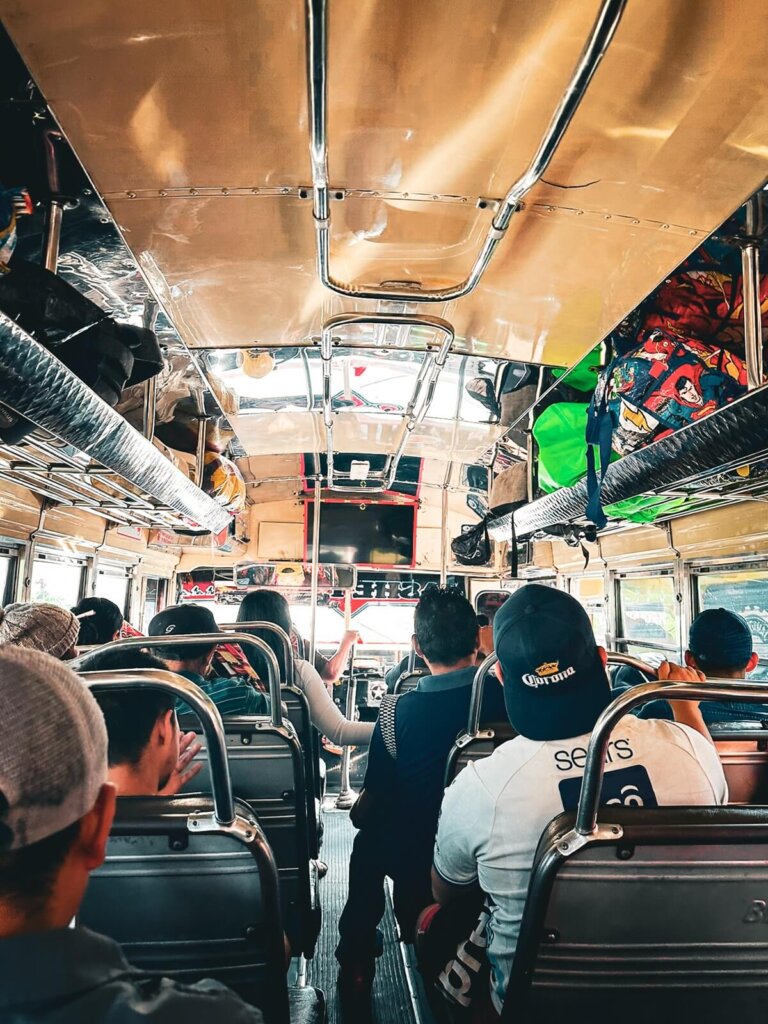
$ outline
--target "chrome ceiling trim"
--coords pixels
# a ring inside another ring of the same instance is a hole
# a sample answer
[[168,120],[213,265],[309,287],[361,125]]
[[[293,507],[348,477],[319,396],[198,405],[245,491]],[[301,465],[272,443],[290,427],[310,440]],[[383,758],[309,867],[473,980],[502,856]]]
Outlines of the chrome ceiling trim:
[[[368,314],[350,313],[333,316],[323,324],[320,342],[320,352],[322,363],[322,410],[326,441],[326,486],[331,490],[353,490],[357,493],[379,493],[390,490],[395,480],[398,467],[409,438],[416,426],[423,421],[431,404],[439,377],[446,362],[455,338],[454,327],[441,318],[423,315],[392,313],[374,313]],[[338,483],[334,465],[332,389],[331,379],[333,352],[333,331],[349,325],[410,327],[415,326],[432,328],[444,336],[437,353],[426,351],[417,375],[412,395],[405,409],[395,450],[387,457],[383,471],[368,476],[365,489]],[[374,486],[367,486],[369,480]]]
[[148,441],[49,352],[5,315],[0,312],[0,401],[94,459],[166,506],[170,506],[187,519],[213,532],[219,532],[229,525],[231,516],[179,471]]
[[330,267],[330,241],[331,229],[328,160],[328,114],[327,91],[328,51],[328,0],[306,0],[306,49],[310,120],[310,157],[313,188],[313,211],[315,226],[317,271],[322,284],[336,293],[358,299],[406,300],[416,302],[447,302],[466,296],[477,286],[524,198],[543,176],[576,112],[621,20],[627,0],[604,0],[577,64],[536,152],[524,173],[511,187],[497,209],[480,251],[466,279],[458,284],[435,290],[423,290],[419,284],[398,289],[383,285],[360,287],[332,278]]

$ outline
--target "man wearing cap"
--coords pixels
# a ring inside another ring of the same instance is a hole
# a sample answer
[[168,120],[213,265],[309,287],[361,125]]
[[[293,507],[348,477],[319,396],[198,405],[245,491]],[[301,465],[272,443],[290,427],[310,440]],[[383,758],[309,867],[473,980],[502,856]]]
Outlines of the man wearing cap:
[[150,637],[179,637],[179,644],[158,646],[153,652],[165,662],[168,668],[200,686],[214,702],[222,715],[264,715],[270,713],[270,704],[268,696],[254,687],[248,677],[242,676],[208,678],[216,646],[184,643],[184,635],[203,634],[219,637],[226,636],[218,627],[213,615],[209,609],[190,604],[172,606],[155,615],[150,622],[148,632]]
[[[596,644],[587,614],[574,598],[557,589],[533,584],[521,588],[501,607],[494,620],[495,646],[508,716],[519,735],[498,747],[491,756],[468,765],[445,792],[434,854],[433,893],[440,904],[448,903],[477,885],[489,898],[490,923],[487,931],[493,1008],[500,1013],[514,954],[535,850],[545,826],[558,814],[577,807],[591,729],[613,696],[606,676],[606,652]],[[636,806],[725,804],[728,797],[723,770],[713,744],[691,728],[677,722],[642,720],[627,714],[615,728],[608,749],[601,801]],[[678,669],[675,678],[701,678],[692,670]]]
[[[760,657],[753,650],[753,640],[748,623],[741,615],[723,608],[703,610],[692,622],[689,632],[688,648],[685,653],[685,662],[688,667],[701,673],[703,678],[721,679],[743,679],[756,668]],[[761,721],[768,719],[768,704],[704,701],[700,709],[703,722],[707,725],[720,722]],[[673,719],[673,713],[668,702],[657,700],[635,710],[639,718]],[[644,677],[634,669],[622,674],[625,684],[614,687],[616,692],[645,681]]]
[[78,911],[92,870],[102,864],[115,808],[115,787],[107,781],[107,736],[103,718],[92,694],[69,668],[44,653],[7,646],[0,651],[0,1020],[23,1024],[129,1024],[140,1020],[160,1024],[205,1024],[258,1024],[262,1015],[218,983],[209,980],[183,986],[130,968],[116,942],[71,924]]
[[0,646],[8,644],[40,651],[60,660],[69,660],[75,658],[80,626],[79,619],[70,611],[52,604],[40,603],[13,603],[0,610]]

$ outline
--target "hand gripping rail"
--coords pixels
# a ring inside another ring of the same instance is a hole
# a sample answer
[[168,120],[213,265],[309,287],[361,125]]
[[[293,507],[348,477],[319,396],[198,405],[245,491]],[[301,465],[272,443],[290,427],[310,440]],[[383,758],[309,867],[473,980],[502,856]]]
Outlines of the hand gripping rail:
[[286,670],[285,684],[289,686],[295,686],[294,653],[290,638],[280,626],[274,623],[257,621],[247,621],[234,623],[220,624],[219,628],[223,631],[228,632],[248,633],[250,637],[254,636],[248,632],[253,628],[257,628],[274,633],[281,642]]
[[[333,331],[344,326],[357,325],[425,326],[442,333],[445,337],[436,355],[426,351],[415,382],[413,393],[404,413],[399,437],[393,453],[389,454],[382,472],[369,475],[366,481],[365,493],[387,491],[394,483],[398,466],[412,431],[424,418],[431,404],[439,376],[447,360],[455,335],[452,326],[441,318],[421,315],[376,313],[372,314],[342,314],[331,318],[323,324],[320,342],[323,387],[322,394],[322,413],[326,433],[327,487],[332,490],[350,489],[337,483],[334,467],[332,388]],[[367,486],[371,481],[377,486]]]
[[598,806],[608,745],[612,731],[624,715],[636,707],[652,700],[738,701],[752,703],[768,703],[768,683],[709,679],[702,683],[677,682],[673,681],[651,682],[634,686],[619,695],[600,715],[593,729],[588,749],[574,830],[563,841],[560,847],[563,852],[572,853],[598,834],[597,818]]
[[[219,634],[175,634],[171,636],[148,637],[144,636],[123,638],[106,644],[91,652],[68,663],[76,671],[87,671],[87,664],[94,654],[112,650],[130,648],[159,648],[165,646],[216,646],[227,643],[257,647],[265,656],[268,674],[268,688],[271,706],[270,716],[272,725],[279,728],[283,726],[282,706],[280,694],[280,679],[279,666],[273,651],[265,641],[246,633],[233,632],[223,636]],[[175,679],[183,678],[172,673],[168,673]]]
[[155,669],[130,670],[95,672],[80,672],[81,677],[93,692],[124,691],[134,689],[156,690],[172,694],[190,706],[199,719],[205,736],[210,770],[212,794],[216,823],[224,827],[232,826],[236,818],[227,755],[225,734],[221,716],[216,706],[200,687],[176,673]]
[[393,288],[384,285],[359,287],[334,279],[330,271],[330,236],[331,230],[328,162],[328,123],[327,83],[328,51],[327,0],[306,0],[307,71],[309,91],[310,128],[310,153],[313,187],[313,209],[316,233],[316,254],[318,273],[322,284],[336,293],[360,299],[431,302],[445,302],[460,298],[473,290],[480,281],[522,200],[543,176],[576,112],[621,20],[627,0],[603,0],[596,20],[570,80],[536,152],[524,173],[511,187],[497,210],[480,251],[466,279],[458,284],[435,290],[423,290],[420,286]]

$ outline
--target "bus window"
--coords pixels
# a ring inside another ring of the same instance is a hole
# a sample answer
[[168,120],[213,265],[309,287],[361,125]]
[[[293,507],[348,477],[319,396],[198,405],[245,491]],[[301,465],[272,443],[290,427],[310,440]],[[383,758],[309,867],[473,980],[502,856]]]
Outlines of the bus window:
[[127,614],[128,596],[129,592],[130,576],[123,567],[113,566],[113,567],[98,568],[94,593],[96,597],[108,599],[118,606],[125,616]]
[[570,588],[570,592],[583,606],[589,617],[597,643],[602,646],[607,646],[606,635],[607,630],[603,575],[572,578]]
[[701,570],[695,572],[695,598],[697,611],[713,608],[725,608],[744,616],[748,623],[753,637],[753,647],[760,657],[760,663],[750,678],[768,679],[768,568],[751,568],[730,571],[722,570],[713,571]]
[[145,583],[145,589],[144,602],[142,614],[142,628],[146,629],[150,621],[163,607],[165,602],[166,584],[166,580],[154,577],[147,577]]
[[53,556],[40,555],[34,559],[31,576],[30,599],[34,602],[46,602],[69,608],[75,605],[81,598],[83,589],[85,566],[84,561],[63,559]]
[[15,576],[15,556],[10,553],[2,552],[0,555],[0,600],[4,606],[13,600],[13,588]]
[[389,602],[369,602],[352,618],[352,628],[359,630],[361,642],[367,646],[389,648],[393,646],[410,648],[414,625],[414,615],[415,603]]
[[[322,648],[329,647],[335,650],[343,637],[344,631],[344,616],[342,611],[327,606],[318,605],[316,611],[316,645]],[[311,633],[311,606],[307,603],[290,604],[291,621],[306,645],[306,653],[308,653]]]
[[[633,575],[618,579],[618,630],[617,645],[627,653],[655,663],[667,656],[679,659],[681,655],[680,625],[674,578],[671,574],[660,574],[655,576]],[[652,652],[659,652],[661,657],[647,657]]]

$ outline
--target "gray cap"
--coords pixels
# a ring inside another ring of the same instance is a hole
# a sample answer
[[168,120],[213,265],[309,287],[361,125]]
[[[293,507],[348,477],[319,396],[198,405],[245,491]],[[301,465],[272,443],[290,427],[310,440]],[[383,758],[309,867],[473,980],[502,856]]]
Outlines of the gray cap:
[[0,610],[0,645],[9,644],[44,652],[59,659],[76,645],[79,633],[79,619],[70,611],[52,604],[38,603],[13,603]]
[[101,710],[85,684],[66,664],[40,652],[9,646],[0,649],[0,851],[16,849],[34,844],[66,828],[91,810],[107,777],[107,733]]

